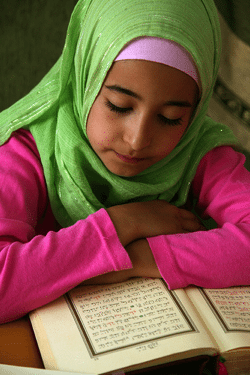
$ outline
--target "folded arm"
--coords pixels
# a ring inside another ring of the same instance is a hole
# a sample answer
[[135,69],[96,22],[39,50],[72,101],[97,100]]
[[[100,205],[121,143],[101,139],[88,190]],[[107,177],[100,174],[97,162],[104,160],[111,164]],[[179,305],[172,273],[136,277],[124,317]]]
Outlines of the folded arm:
[[57,232],[55,222],[51,211],[50,211],[42,167],[34,142],[30,134],[25,131],[20,131],[13,136],[9,142],[0,148],[0,258],[0,324],[15,319],[59,297],[83,281],[98,275],[131,268],[132,264],[127,253],[118,238],[114,227],[106,211],[103,209],[91,215],[85,220],[80,220],[71,227],[62,229]]
[[218,223],[218,228],[208,231],[148,238],[148,242],[162,276],[171,289],[182,288],[192,284],[203,287],[212,288],[221,288],[239,285],[250,285],[250,174],[244,167],[244,156],[236,152],[229,147],[219,147],[206,155],[200,163],[192,186],[194,194],[199,197],[198,208],[203,215],[212,217]]
[[[218,224],[218,229],[205,231],[199,222],[187,211],[171,206],[166,202],[150,202],[138,204],[135,212],[127,210],[133,207],[126,206],[128,219],[130,214],[134,217],[127,221],[140,223],[139,228],[149,217],[150,234],[145,239],[138,239],[127,246],[127,250],[133,264],[133,268],[127,271],[108,274],[99,279],[97,278],[89,280],[89,282],[117,282],[132,276],[163,277],[171,289],[182,288],[191,284],[209,288],[221,288],[236,285],[250,285],[250,174],[244,167],[244,156],[236,152],[229,147],[221,147],[213,150],[204,157],[199,166],[192,185],[193,193],[198,199],[198,209],[204,217],[211,216]],[[126,225],[119,227],[114,217],[113,221],[119,235]],[[145,233],[140,233],[143,238]]]

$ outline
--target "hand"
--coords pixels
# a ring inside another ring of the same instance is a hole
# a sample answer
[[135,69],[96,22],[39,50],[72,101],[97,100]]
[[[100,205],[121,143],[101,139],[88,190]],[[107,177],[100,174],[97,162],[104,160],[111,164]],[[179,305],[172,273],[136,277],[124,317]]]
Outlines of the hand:
[[116,229],[119,239],[124,247],[136,240],[149,237],[161,235],[181,233],[186,233],[198,231],[205,229],[195,215],[189,211],[170,204],[163,200],[153,200],[155,201],[142,202],[138,202],[115,206],[108,208],[107,211]]

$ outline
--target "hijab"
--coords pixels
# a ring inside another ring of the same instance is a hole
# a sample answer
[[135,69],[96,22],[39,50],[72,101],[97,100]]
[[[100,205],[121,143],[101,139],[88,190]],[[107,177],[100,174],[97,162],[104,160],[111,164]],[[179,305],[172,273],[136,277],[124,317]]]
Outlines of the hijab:
[[[36,142],[43,166],[50,202],[54,215],[61,226],[66,227],[100,209],[130,202],[163,199],[180,207],[186,202],[192,180],[200,161],[205,154],[215,147],[236,142],[234,136],[227,127],[216,123],[206,116],[219,65],[221,44],[219,23],[216,9],[213,0],[79,0],[72,14],[62,55],[54,66],[44,78],[28,95],[0,114],[0,144],[4,143],[10,136],[12,132],[20,128],[25,128],[30,130]],[[134,177],[120,177],[108,171],[91,147],[86,134],[86,125],[89,112],[96,97],[114,60],[123,48],[132,40],[144,36],[168,39],[179,44],[191,55],[199,73],[201,85],[201,97],[194,116],[187,131],[173,151],[166,157]]]

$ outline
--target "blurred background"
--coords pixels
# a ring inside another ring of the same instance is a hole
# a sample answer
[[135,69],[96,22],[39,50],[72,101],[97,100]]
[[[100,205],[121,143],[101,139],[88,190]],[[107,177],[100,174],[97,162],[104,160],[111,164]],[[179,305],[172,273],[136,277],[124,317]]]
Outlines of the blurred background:
[[[60,55],[64,44],[67,27],[70,16],[78,0],[2,0],[0,7],[0,111],[8,107],[26,94],[37,84],[53,65]],[[209,115],[216,120],[224,123],[231,127],[241,143],[247,156],[247,162],[250,168],[250,118],[250,0],[215,0],[220,17],[222,33],[223,49],[220,70],[209,110]]]
[[234,132],[240,142],[247,159],[245,165],[250,171],[250,0],[215,0],[220,17],[222,37],[222,56],[218,78],[217,82],[214,89],[214,94],[210,106],[208,114],[215,120],[227,124]]
[[78,0],[0,0],[0,111],[8,107],[29,92],[44,76],[54,64],[60,55],[64,44],[67,28],[71,14]]

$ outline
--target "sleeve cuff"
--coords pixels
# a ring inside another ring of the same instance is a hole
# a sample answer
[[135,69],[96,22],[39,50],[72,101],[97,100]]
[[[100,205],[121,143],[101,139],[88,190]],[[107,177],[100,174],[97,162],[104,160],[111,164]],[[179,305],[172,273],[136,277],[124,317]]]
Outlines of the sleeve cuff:
[[157,265],[160,272],[163,278],[167,284],[169,289],[177,289],[186,287],[187,283],[183,279],[178,271],[178,265],[176,264],[174,256],[172,254],[172,250],[166,235],[165,236],[160,236],[147,238],[150,247]]
[[121,243],[118,236],[112,221],[109,216],[105,209],[101,209],[90,216],[85,220],[90,220],[99,232],[101,231],[101,236],[106,243],[105,247],[106,247],[108,253],[112,258],[113,267],[114,267],[112,271],[117,271],[134,268],[127,252]]

